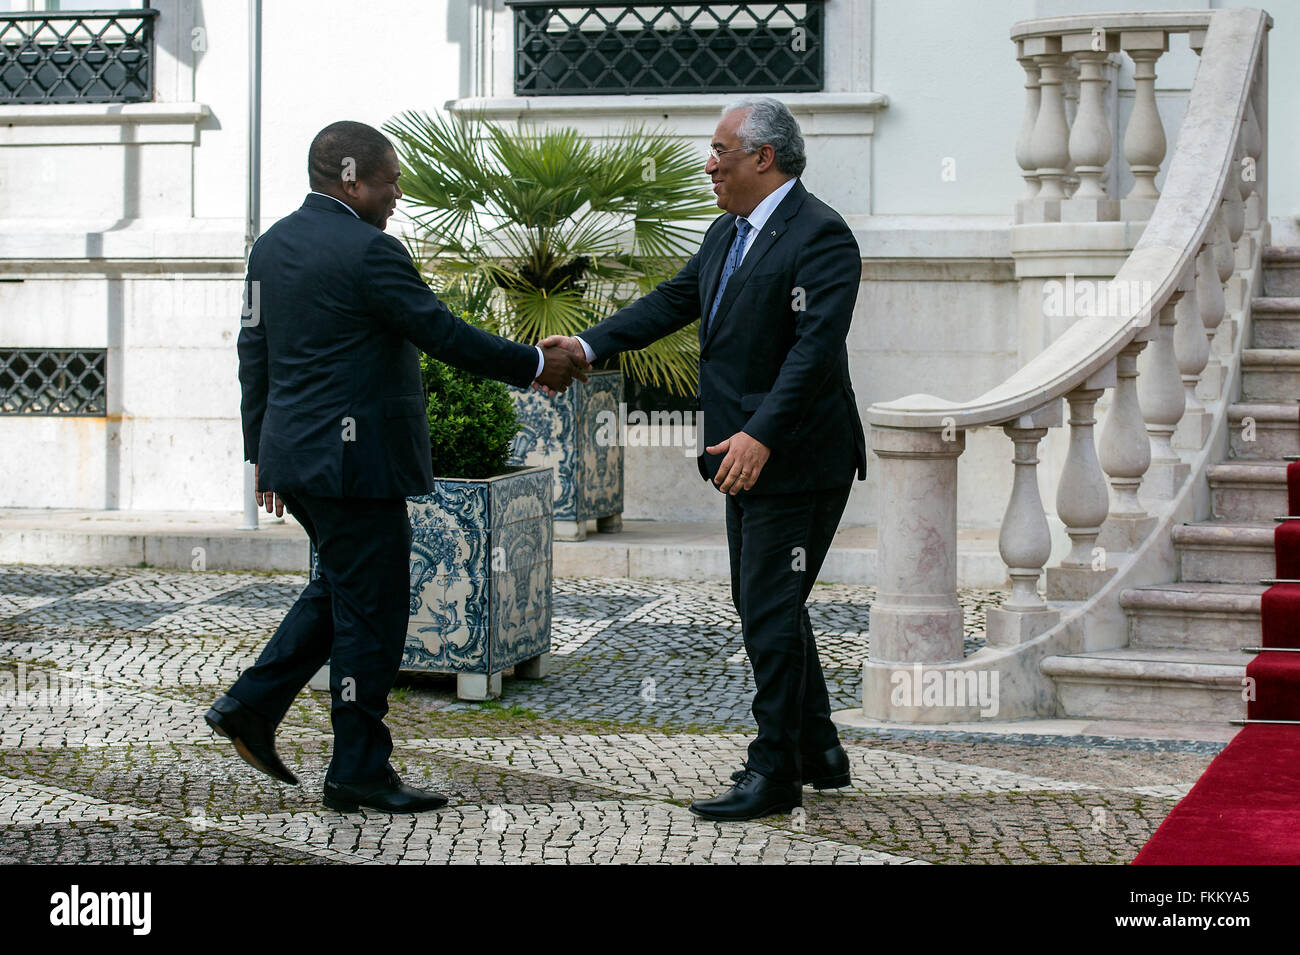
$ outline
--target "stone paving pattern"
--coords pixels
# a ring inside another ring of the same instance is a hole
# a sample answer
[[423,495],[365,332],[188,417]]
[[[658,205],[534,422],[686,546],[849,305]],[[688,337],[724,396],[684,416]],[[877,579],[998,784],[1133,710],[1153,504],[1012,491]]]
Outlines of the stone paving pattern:
[[[845,790],[805,794],[802,810],[746,824],[717,824],[695,818],[688,803],[724,790],[750,739],[752,684],[727,586],[717,582],[607,579],[555,579],[553,672],[541,681],[506,679],[502,700],[480,704],[457,701],[452,679],[404,674],[390,700],[395,767],[406,781],[448,793],[452,803],[442,812],[409,816],[334,813],[321,806],[320,793],[331,744],[327,694],[304,690],[279,729],[278,747],[303,784],[288,788],[250,769],[201,720],[206,708],[256,656],[305,582],[303,575],[0,566],[0,863],[681,863],[1122,863],[1130,860],[1214,756],[1221,743],[961,733],[940,729],[844,730],[855,783]],[[817,585],[809,607],[834,707],[857,706],[873,591],[864,587]],[[995,591],[964,591],[968,654],[982,644],[983,610],[1001,598]]]

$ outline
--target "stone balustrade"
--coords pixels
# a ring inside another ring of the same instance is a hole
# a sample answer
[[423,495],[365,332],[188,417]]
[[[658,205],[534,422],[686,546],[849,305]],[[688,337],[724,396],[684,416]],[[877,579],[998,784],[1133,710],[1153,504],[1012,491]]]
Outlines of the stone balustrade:
[[[1000,719],[1052,714],[1052,688],[1036,664],[1047,653],[1076,652],[1088,645],[1090,622],[1123,620],[1117,593],[1126,580],[1148,580],[1168,560],[1170,527],[1194,480],[1207,466],[1214,422],[1226,420],[1225,382],[1241,350],[1240,321],[1250,299],[1248,272],[1264,243],[1267,15],[1253,8],[1172,13],[1084,15],[1022,22],[1011,33],[1026,76],[1027,106],[1015,151],[1028,188],[1016,211],[1018,222],[1145,220],[1142,236],[1113,279],[1092,284],[1092,299],[1057,339],[1000,385],[967,403],[916,394],[869,408],[873,450],[879,459],[879,586],[871,617],[870,657],[864,666],[864,712],[867,717],[927,721],[979,718],[976,712],[895,704],[889,689],[900,665],[964,671],[997,670],[1002,678]],[[988,612],[986,649],[964,656],[962,615],[956,600],[957,466],[969,429],[1000,426],[1012,443],[1013,474],[998,544],[1012,587],[1003,605]],[[1201,60],[1161,193],[1154,180],[1166,158],[1165,135],[1154,106],[1155,68],[1173,33],[1187,33]],[[1102,171],[1116,160],[1103,104],[1109,59],[1122,52],[1134,60],[1135,107],[1119,148],[1134,174],[1134,186],[1122,199],[1108,194]],[[1056,566],[1047,567],[1053,543],[1039,490],[1039,444],[1068,420],[1068,448],[1057,479],[1056,512],[1071,546]],[[1094,432],[1097,401],[1109,393],[1110,404],[1100,442]]]
[[[1016,210],[1017,223],[1146,220],[1160,195],[1155,182],[1166,154],[1167,142],[1157,108],[1155,84],[1160,57],[1169,50],[1169,36],[1187,33],[1190,47],[1199,52],[1203,46],[1212,11],[1193,12],[1120,14],[1043,19],[1021,22],[1011,31],[1019,62],[1026,73],[1026,105],[1015,153],[1028,189]],[[1132,110],[1120,144],[1114,143],[1106,110],[1107,95],[1120,54],[1127,55],[1133,64],[1135,90]],[[1105,178],[1106,166],[1117,162],[1121,154],[1135,180],[1123,199],[1109,194]]]

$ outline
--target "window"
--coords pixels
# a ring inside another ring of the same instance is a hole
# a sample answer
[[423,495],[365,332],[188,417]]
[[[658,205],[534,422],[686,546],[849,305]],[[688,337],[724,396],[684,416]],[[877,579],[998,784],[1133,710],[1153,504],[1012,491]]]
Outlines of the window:
[[0,349],[0,415],[33,415],[106,416],[106,349],[40,350]]
[[732,4],[668,2],[641,4],[542,2],[538,0],[506,0],[515,15],[515,91],[518,95],[779,92],[821,91],[823,84],[823,0],[800,3],[738,3]]
[[107,103],[150,101],[153,95],[153,24],[160,11],[148,9],[109,12],[54,12],[0,13],[0,104]]

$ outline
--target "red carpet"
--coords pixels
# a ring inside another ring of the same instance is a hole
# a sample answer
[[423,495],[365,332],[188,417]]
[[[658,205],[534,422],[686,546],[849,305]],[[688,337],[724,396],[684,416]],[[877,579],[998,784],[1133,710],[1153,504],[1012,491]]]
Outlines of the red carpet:
[[1300,727],[1262,724],[1246,726],[1213,761],[1191,792],[1177,805],[1134,861],[1135,865],[1247,864],[1300,864]]
[[[1236,864],[1300,864],[1300,725],[1257,724],[1245,726],[1213,761],[1188,795],[1177,805],[1133,862],[1137,865]],[[1252,659],[1245,672],[1254,682],[1254,698],[1247,701],[1247,718],[1265,720],[1300,720],[1300,653],[1262,653]],[[1300,584],[1277,584],[1265,591],[1261,603],[1261,647],[1300,647]],[[1300,580],[1300,520],[1280,523],[1274,533],[1276,578]],[[1300,462],[1292,462],[1287,468],[1289,515],[1300,516]]]

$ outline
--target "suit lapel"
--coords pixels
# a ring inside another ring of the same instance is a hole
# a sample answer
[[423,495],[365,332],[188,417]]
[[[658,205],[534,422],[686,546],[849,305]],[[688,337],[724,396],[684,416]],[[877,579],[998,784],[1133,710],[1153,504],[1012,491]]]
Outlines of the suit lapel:
[[[790,191],[778,205],[751,244],[740,266],[729,279],[708,334],[702,341],[702,348],[714,339],[730,308],[740,293],[746,280],[763,257],[780,239],[783,233],[787,230],[788,220],[796,214],[807,193],[801,182],[797,181]],[[714,286],[720,279],[720,272]],[[730,240],[726,246],[730,249]]]

